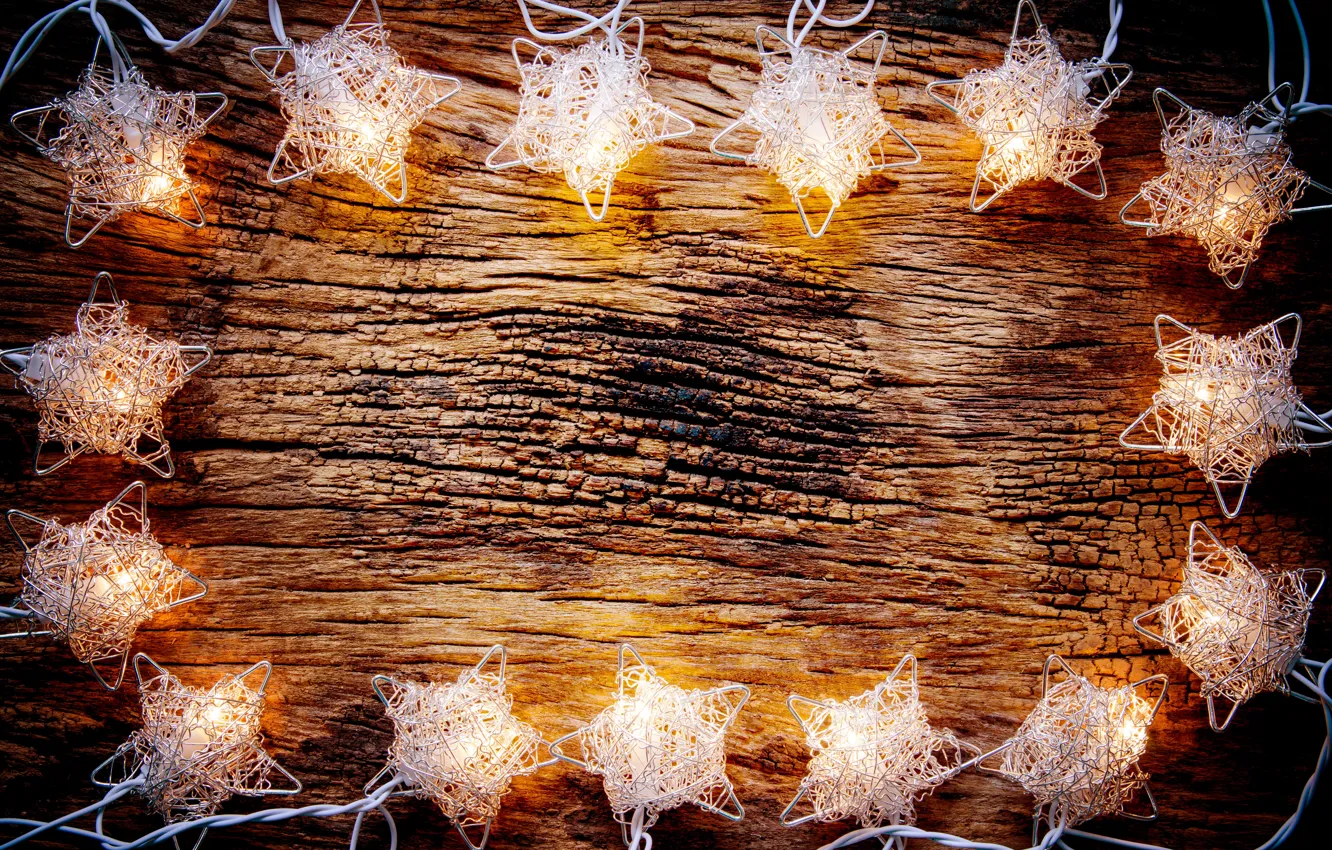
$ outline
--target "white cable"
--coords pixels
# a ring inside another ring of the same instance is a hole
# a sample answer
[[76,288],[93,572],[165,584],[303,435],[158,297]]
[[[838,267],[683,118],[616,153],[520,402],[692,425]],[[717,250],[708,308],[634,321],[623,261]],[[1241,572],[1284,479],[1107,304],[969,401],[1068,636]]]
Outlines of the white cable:
[[1110,26],[1104,42],[1104,48],[1100,58],[1101,62],[1108,62],[1118,45],[1118,32],[1124,13],[1123,0],[1109,0],[1109,12]]
[[281,11],[279,5],[278,0],[268,0],[268,14],[271,28],[279,45],[289,45],[289,40],[285,32]]
[[[557,4],[548,0],[517,0],[525,24],[532,36],[545,41],[561,41],[579,37],[600,29],[611,38],[618,29],[621,15],[631,0],[617,0],[615,6],[599,17],[570,7]],[[563,31],[544,31],[538,28],[532,19],[529,4],[543,10],[576,18],[585,22],[582,26]]]
[[[94,27],[107,43],[112,56],[113,71],[118,69],[123,74],[125,56],[116,57],[118,40],[112,40],[110,27],[97,9],[98,0],[74,0],[65,6],[42,17],[21,36],[10,55],[0,76],[0,89],[27,62],[54,26],[69,13],[82,10],[91,16]],[[100,0],[100,5],[120,8],[132,15],[148,38],[170,54],[196,44],[210,30],[223,20],[233,8],[236,0],[220,0],[203,24],[175,40],[167,39],[150,20],[128,0]]]
[[[884,826],[854,830],[823,846],[820,850],[837,850],[873,838],[898,837],[910,839],[916,838],[930,840],[947,847],[956,848],[960,850],[1012,850],[1004,845],[974,841],[946,833],[934,832],[907,825],[888,825]],[[1047,850],[1058,842],[1065,832],[1063,825],[1054,828],[1029,850]]]
[[[1311,55],[1307,31],[1295,0],[1288,0],[1300,40],[1303,64],[1303,76],[1298,97],[1288,108],[1282,105],[1279,99],[1273,96],[1272,101],[1274,106],[1285,114],[1287,121],[1293,121],[1301,115],[1314,112],[1332,113],[1332,104],[1320,104],[1308,101],[1309,90],[1311,83]],[[1276,40],[1274,20],[1270,0],[1261,0],[1267,29],[1269,51],[1267,75],[1269,89],[1274,91],[1277,87],[1276,76]],[[1273,129],[1281,122],[1274,122],[1265,129]]]
[[[842,19],[833,18],[823,14],[828,0],[795,0],[788,15],[786,30],[787,41],[795,46],[799,45],[816,24],[821,23],[834,27],[841,28],[852,26],[864,20],[874,8],[875,0],[867,0],[860,12],[853,16]],[[810,18],[796,35],[795,24],[802,7],[810,12]]]

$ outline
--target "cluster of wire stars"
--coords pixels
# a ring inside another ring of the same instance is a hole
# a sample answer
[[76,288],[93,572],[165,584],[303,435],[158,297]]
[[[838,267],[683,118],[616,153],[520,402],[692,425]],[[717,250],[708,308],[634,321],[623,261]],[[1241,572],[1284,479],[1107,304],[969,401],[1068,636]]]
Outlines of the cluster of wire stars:
[[[168,92],[147,83],[137,68],[129,67],[121,79],[94,61],[82,75],[77,89],[50,104],[20,112],[12,117],[12,126],[66,172],[70,187],[65,236],[70,245],[77,248],[102,226],[126,211],[153,211],[195,228],[205,224],[203,211],[184,166],[186,149],[224,109],[228,100],[220,93]],[[72,232],[76,221],[90,222],[87,230],[77,239]],[[180,215],[181,203],[187,198],[192,209],[189,219]]]
[[[915,658],[908,654],[886,680],[869,691],[842,702],[813,700],[793,695],[787,704],[804,732],[812,758],[796,796],[783,813],[782,824],[792,827],[809,821],[830,822],[853,819],[865,828],[888,824],[914,824],[915,803],[955,773],[970,745],[961,744],[950,730],[933,730],[919,697]],[[792,818],[801,801],[806,799],[813,812]],[[901,676],[909,665],[909,677]]]
[[[1165,370],[1150,408],[1129,425],[1119,439],[1125,447],[1183,454],[1205,474],[1228,518],[1238,515],[1253,473],[1269,458],[1284,451],[1329,445],[1306,440],[1306,429],[1327,434],[1332,428],[1302,402],[1290,373],[1296,356],[1301,323],[1299,315],[1289,314],[1238,337],[1219,337],[1194,330],[1165,315],[1156,317],[1157,358]],[[1131,434],[1141,427],[1159,442],[1152,444],[1132,443]],[[1167,344],[1161,335],[1166,323],[1185,335]],[[1281,328],[1292,321],[1296,329],[1289,345],[1282,339]],[[1240,487],[1232,508],[1222,489]]]
[[[1211,724],[1218,732],[1225,729],[1241,704],[1266,691],[1289,692],[1287,676],[1302,651],[1313,601],[1323,584],[1324,572],[1310,569],[1265,573],[1257,569],[1239,548],[1223,546],[1202,522],[1191,524],[1188,559],[1179,590],[1164,604],[1139,615],[1134,621],[1137,630],[1163,645],[1202,680],[1201,694],[1207,702]],[[1224,719],[1219,720],[1215,704],[1218,697],[1232,704]],[[1144,623],[1155,617],[1159,623],[1160,634],[1151,632]]]
[[[1261,102],[1252,104],[1237,117],[1220,117],[1192,107],[1162,88],[1153,95],[1163,127],[1161,146],[1167,172],[1146,182],[1120,213],[1122,222],[1146,228],[1149,235],[1182,235],[1194,237],[1208,253],[1210,269],[1232,288],[1240,288],[1270,226],[1287,218],[1310,182],[1308,176],[1294,165],[1283,127],[1284,117],[1273,111],[1272,104],[1282,91],[1289,100],[1290,84],[1284,84]],[[1150,216],[1142,222],[1126,218],[1129,208],[1145,200]],[[1167,118],[1165,100],[1174,104],[1180,111]]]
[[[211,815],[232,795],[256,796],[299,792],[300,784],[263,750],[260,721],[271,664],[262,661],[242,673],[224,677],[208,689],[191,688],[141,653],[134,658],[139,683],[143,724],[115,754],[94,771],[94,782],[108,787],[126,778],[141,777],[144,783],[136,790],[169,824]],[[293,786],[287,789],[274,788],[273,774],[286,778]],[[262,681],[254,688],[246,682],[247,678],[262,672]],[[152,669],[145,679],[144,664]]]
[[[588,725],[550,744],[552,754],[602,777],[604,788],[616,820],[640,833],[654,825],[660,813],[687,803],[734,820],[743,818],[743,809],[725,772],[725,734],[750,694],[745,686],[735,685],[705,690],[687,690],[668,683],[656,674],[631,647],[622,646],[620,652],[616,700]],[[580,760],[564,754],[560,746],[575,739],[584,757]]]
[[[55,335],[35,345],[0,353],[0,364],[16,376],[19,384],[33,399],[39,414],[37,447],[33,467],[38,475],[48,474],[84,452],[115,454],[144,465],[166,478],[175,472],[163,423],[163,404],[181,388],[189,376],[208,362],[212,352],[203,346],[183,346],[174,341],[158,340],[128,320],[128,305],[117,297],[110,274],[98,273],[88,302],[79,308],[73,334]],[[60,442],[65,454],[50,466],[41,467],[41,454],[47,442]],[[111,302],[96,302],[97,287],[104,281],[110,290]],[[201,358],[192,365],[186,363],[186,355]]]
[[[428,113],[461,88],[458,79],[420,70],[405,63],[391,46],[377,4],[372,3],[374,22],[352,23],[361,3],[355,4],[344,23],[312,43],[288,43],[251,50],[252,61],[266,74],[279,96],[281,110],[289,123],[268,170],[269,180],[277,184],[320,173],[341,173],[356,175],[397,204],[406,198],[406,155],[412,131]],[[284,59],[289,56],[291,69],[283,71]]]
[[[449,685],[404,683],[385,676],[375,676],[374,687],[394,724],[394,740],[390,748],[388,764],[366,789],[369,794],[383,777],[397,777],[406,787],[405,794],[435,801],[471,848],[483,847],[513,777],[534,772],[541,765],[539,753],[543,738],[530,726],[512,715],[512,700],[505,689],[503,647],[492,648],[481,662]],[[475,839],[467,831],[473,827],[483,827],[482,837]],[[487,663],[498,658],[498,670],[486,670]]]
[[[1020,183],[1048,178],[1097,200],[1106,198],[1107,190],[1100,162],[1101,147],[1091,133],[1104,118],[1106,110],[1132,76],[1131,67],[1096,59],[1075,63],[1064,60],[1050,32],[1041,24],[1031,0],[1021,0],[1011,39],[1002,64],[998,68],[972,71],[961,80],[937,81],[926,88],[938,102],[957,113],[961,121],[973,130],[984,146],[971,195],[971,210],[979,212]],[[1038,30],[1032,37],[1018,38],[1024,10],[1028,10]],[[1087,169],[1095,170],[1098,185],[1088,190],[1073,180]],[[951,97],[943,97],[935,92],[948,87],[956,88]],[[991,187],[987,197],[979,201],[982,182]]]
[[[112,689],[119,686],[137,627],[159,613],[198,598],[207,590],[203,582],[172,562],[150,532],[146,509],[146,487],[136,481],[103,508],[94,512],[86,522],[63,524],[14,510],[8,511],[8,521],[25,552],[21,573],[21,590],[15,606],[24,608],[58,641],[67,644],[78,661],[89,664],[101,683]],[[16,517],[41,525],[40,539],[30,547],[13,524]],[[97,667],[98,662],[119,657],[119,673],[110,681]]]
[[[1102,688],[1076,673],[1061,659],[1053,655],[1045,666],[1043,696],[1016,733],[1001,749],[1004,757],[997,771],[1019,782],[1041,807],[1054,808],[1055,820],[1074,826],[1097,817],[1124,813],[1124,806],[1146,787],[1147,776],[1136,764],[1146,748],[1147,730],[1166,695],[1166,678],[1160,675],[1117,688]],[[1162,687],[1154,704],[1136,693],[1138,688],[1155,683]],[[1067,677],[1052,685],[1050,681],[1054,665],[1060,666]]]

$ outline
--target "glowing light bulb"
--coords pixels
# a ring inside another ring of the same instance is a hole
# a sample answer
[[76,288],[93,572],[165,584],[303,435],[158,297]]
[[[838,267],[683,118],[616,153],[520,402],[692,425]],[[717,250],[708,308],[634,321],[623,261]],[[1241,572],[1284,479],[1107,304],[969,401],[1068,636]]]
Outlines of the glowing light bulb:
[[220,736],[229,719],[229,706],[223,701],[214,698],[200,714],[200,722],[190,728],[181,748],[182,757],[188,760],[193,758],[208,747],[214,740]]

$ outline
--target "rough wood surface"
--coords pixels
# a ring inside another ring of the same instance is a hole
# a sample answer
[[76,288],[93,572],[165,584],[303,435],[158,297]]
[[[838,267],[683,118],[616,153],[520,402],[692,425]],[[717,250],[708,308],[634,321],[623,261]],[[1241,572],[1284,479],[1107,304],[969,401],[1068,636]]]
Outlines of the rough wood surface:
[[[841,833],[837,825],[783,830],[776,819],[803,774],[806,752],[783,702],[789,692],[843,698],[871,686],[909,650],[920,656],[923,694],[935,721],[984,746],[999,743],[1030,710],[1047,653],[1114,680],[1161,671],[1174,682],[1145,759],[1163,812],[1158,825],[1100,824],[1109,833],[1191,849],[1254,847],[1292,810],[1323,732],[1315,709],[1269,694],[1245,708],[1228,734],[1210,732],[1194,678],[1132,633],[1129,618],[1173,592],[1193,517],[1268,564],[1327,568],[1330,453],[1280,458],[1261,471],[1241,519],[1224,522],[1198,473],[1177,459],[1119,449],[1116,434],[1147,404],[1157,379],[1149,323],[1159,311],[1219,332],[1236,332],[1296,309],[1306,322],[1295,379],[1315,408],[1332,407],[1332,311],[1326,303],[1327,220],[1311,217],[1279,226],[1243,292],[1227,292],[1189,242],[1150,239],[1115,222],[1120,205],[1161,166],[1151,89],[1161,83],[1197,105],[1229,112],[1265,92],[1259,4],[1131,3],[1119,53],[1138,73],[1100,131],[1111,198],[1098,204],[1052,184],[1023,187],[980,216],[965,211],[978,146],[962,126],[924,96],[925,83],[999,61],[1011,24],[1012,2],[883,3],[871,20],[892,34],[882,96],[894,122],[923,150],[923,164],[864,182],[822,241],[807,240],[784,192],[763,173],[710,156],[709,138],[740,111],[757,80],[752,30],[785,14],[779,2],[641,2],[656,96],[699,123],[699,133],[638,157],[621,177],[607,222],[593,225],[559,176],[487,172],[482,160],[506,133],[518,100],[508,41],[524,32],[512,0],[386,5],[395,46],[414,63],[462,77],[465,88],[415,134],[407,204],[389,207],[352,178],[271,187],[263,177],[282,122],[247,49],[271,41],[260,3],[247,0],[199,47],[172,59],[126,37],[148,77],[167,87],[226,91],[235,105],[191,157],[211,224],[198,233],[149,217],[124,218],[76,252],[60,243],[64,177],[11,135],[0,141],[0,297],[6,347],[67,329],[95,271],[112,270],[139,323],[214,346],[217,358],[169,407],[178,477],[149,480],[152,524],[176,560],[211,583],[207,598],[149,623],[136,646],[195,683],[266,657],[275,664],[264,728],[274,753],[307,784],[303,801],[350,799],[381,766],[391,733],[368,684],[373,672],[451,678],[491,643],[506,644],[518,714],[555,738],[608,704],[617,642],[629,640],[665,675],[687,685],[742,681],[755,691],[732,736],[730,770],[749,815],[736,826],[690,809],[666,814],[654,834],[660,848],[815,847]],[[138,724],[136,689],[107,694],[61,648],[35,641],[0,645],[0,813],[50,817],[91,801],[87,773]],[[114,459],[87,457],[40,481],[27,471],[36,419],[26,396],[0,392],[0,506],[78,519],[143,473]],[[561,767],[518,781],[496,827],[493,847],[616,847],[620,838],[595,778]],[[992,776],[965,775],[921,805],[921,824],[980,838],[1022,843],[1031,805],[1020,789]],[[90,28],[81,20],[64,26],[2,97],[11,111],[66,91],[91,52]],[[208,838],[208,847],[339,847],[351,827],[345,819],[231,831]],[[1071,57],[1099,53],[1105,3],[1044,1],[1040,11]],[[446,821],[426,803],[395,803],[405,849],[455,845]],[[1293,132],[1298,161],[1324,179],[1332,132],[1314,115]],[[342,18],[341,4],[283,2],[291,35],[311,38]],[[170,34],[202,18],[194,4],[150,0],[141,6]],[[1332,651],[1327,602],[1320,600],[1309,645],[1314,657]],[[6,47],[49,2],[0,15]],[[153,822],[130,805],[111,819],[120,834]],[[1332,99],[1332,67],[1319,55],[1314,98]],[[13,585],[20,553],[6,542],[0,584]],[[1318,812],[1295,846],[1321,846]],[[1328,14],[1306,3],[1312,31],[1327,34]]]

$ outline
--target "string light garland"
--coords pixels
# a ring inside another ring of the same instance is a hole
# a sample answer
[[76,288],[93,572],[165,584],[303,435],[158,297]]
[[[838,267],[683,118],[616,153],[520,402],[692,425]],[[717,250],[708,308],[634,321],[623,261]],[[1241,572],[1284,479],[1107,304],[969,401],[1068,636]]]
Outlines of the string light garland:
[[[1156,357],[1165,370],[1151,404],[1119,437],[1124,448],[1182,454],[1205,474],[1226,517],[1233,518],[1240,512],[1253,474],[1267,459],[1279,453],[1332,445],[1332,423],[1304,405],[1291,377],[1302,325],[1299,315],[1292,313],[1256,328],[1239,337],[1219,337],[1197,331],[1166,315],[1157,315],[1154,325],[1158,349]],[[1164,325],[1175,329],[1184,335],[1167,343],[1162,333]],[[1131,436],[1140,429],[1156,442],[1135,442]],[[1294,330],[1289,344],[1282,337],[1282,328],[1293,322]],[[1223,490],[1239,488],[1232,504]],[[1310,441],[1307,435],[1320,435],[1329,439]]]
[[[1257,569],[1240,548],[1224,546],[1202,522],[1195,521],[1190,525],[1188,558],[1179,590],[1167,602],[1133,618],[1138,632],[1164,646],[1202,680],[1202,695],[1207,703],[1210,724],[1215,731],[1224,731],[1241,705],[1262,692],[1291,693],[1287,678],[1301,655],[1313,602],[1326,579],[1323,570],[1309,569],[1265,573]],[[1219,699],[1230,702],[1229,712],[1219,721],[1215,703]],[[1152,618],[1158,622],[1159,633],[1151,631],[1147,624]]]
[[[73,334],[55,335],[35,345],[0,352],[0,364],[16,378],[16,384],[32,397],[39,414],[37,444],[32,465],[37,476],[51,473],[85,452],[117,454],[168,478],[175,474],[163,421],[163,406],[189,378],[210,361],[213,352],[206,346],[184,346],[174,341],[156,339],[128,320],[128,304],[119,298],[111,275],[103,271],[95,277],[88,301],[78,309]],[[51,441],[60,443],[65,454],[49,466],[42,467],[42,451]],[[111,301],[97,301],[97,291],[105,282]],[[187,358],[199,358],[191,365]]]
[[[0,635],[4,637],[48,635],[67,646],[78,660],[89,665],[99,682],[111,690],[118,688],[125,674],[130,651],[137,628],[157,614],[203,597],[208,589],[203,581],[172,562],[151,532],[147,511],[147,496],[144,482],[135,482],[83,523],[63,524],[12,508],[5,517],[24,553],[20,592],[12,607],[0,609],[4,619],[26,620],[28,630]],[[40,539],[30,545],[14,523],[17,518],[41,526]],[[109,680],[98,667],[98,663],[119,658],[118,670]],[[47,630],[34,631],[36,623]]]
[[[1332,191],[1294,166],[1284,130],[1302,114],[1332,111],[1332,106],[1308,102],[1311,74],[1309,40],[1296,2],[1288,1],[1302,47],[1303,77],[1299,99],[1293,102],[1293,86],[1275,83],[1276,39],[1270,0],[1262,0],[1269,44],[1267,76],[1270,93],[1234,117],[1220,117],[1194,108],[1162,87],[1155,90],[1153,98],[1163,129],[1161,146],[1167,173],[1147,181],[1119,213],[1121,223],[1146,229],[1148,236],[1179,235],[1194,238],[1208,253],[1209,268],[1234,290],[1242,287],[1269,228],[1297,213],[1332,210],[1332,204],[1295,208],[1309,186],[1331,195]],[[1147,218],[1130,218],[1131,207],[1146,202]],[[1166,100],[1178,110],[1172,117],[1166,115]]]
[[[133,659],[141,696],[143,727],[92,773],[93,784],[111,789],[129,780],[139,780],[134,792],[143,797],[148,806],[170,824],[212,815],[233,795],[256,796],[293,795],[301,791],[301,783],[264,751],[260,725],[265,689],[273,668],[263,660],[239,674],[224,677],[208,689],[188,687],[142,652]],[[275,787],[274,776],[287,780],[291,787]],[[261,672],[260,682],[252,685],[246,681]]]
[[[709,147],[714,154],[748,163],[770,172],[789,191],[808,234],[817,239],[825,233],[837,209],[866,177],[878,171],[917,164],[922,158],[914,145],[885,119],[874,88],[889,36],[878,29],[839,53],[801,44],[816,23],[845,28],[864,21],[875,5],[869,0],[857,15],[840,20],[823,15],[827,0],[795,0],[788,16],[785,35],[761,25],[755,35],[762,68],[760,84],[744,113],[716,136]],[[824,195],[830,207],[821,225],[816,230],[807,215],[806,202],[816,190]],[[723,139],[744,129],[757,135],[749,152],[721,150]],[[892,135],[911,153],[909,159],[890,160],[884,146],[885,137]],[[868,48],[874,61],[868,70],[852,61],[863,48]],[[803,6],[809,5],[810,18],[797,34],[795,24]],[[764,43],[766,38],[776,41],[775,46]]]
[[[829,822],[853,819],[866,829],[884,824],[914,824],[916,803],[961,768],[964,751],[979,755],[977,748],[959,741],[950,730],[933,730],[919,698],[916,658],[908,653],[884,681],[871,690],[843,702],[825,702],[794,695],[788,699],[788,707],[804,733],[812,757],[797,794],[781,815],[782,825],[792,827],[812,821]],[[794,815],[803,799],[813,811],[803,815]],[[897,850],[905,850],[905,837],[893,838]]]
[[395,735],[386,767],[365,787],[366,795],[372,795],[382,780],[396,778],[399,789],[392,795],[434,800],[471,850],[484,850],[503,797],[509,792],[512,779],[556,762],[540,760],[539,752],[544,740],[530,725],[514,718],[505,683],[506,652],[502,646],[493,646],[476,666],[461,674],[453,685],[403,683],[382,674],[373,678],[374,689],[394,724]]
[[[355,174],[394,203],[403,203],[407,190],[406,154],[412,131],[427,114],[461,89],[461,83],[455,78],[421,70],[406,64],[390,45],[377,0],[368,0],[375,20],[353,23],[364,1],[357,0],[343,23],[312,43],[297,43],[285,36],[276,0],[269,0],[270,19],[281,44],[253,48],[249,55],[277,92],[287,128],[267,171],[268,179],[276,185],[323,173]],[[284,70],[284,61],[290,56],[290,70]]]
[[[156,213],[196,229],[206,224],[204,212],[184,164],[188,146],[202,136],[228,105],[227,97],[219,92],[169,92],[148,83],[109,30],[100,38],[91,63],[81,76],[76,89],[46,105],[22,110],[10,117],[13,129],[65,172],[71,189],[65,217],[65,242],[78,248],[105,225],[127,212]],[[96,59],[104,40],[115,60],[111,68],[100,67]],[[75,235],[75,226],[86,226],[81,235]],[[182,203],[189,209],[181,215]]]
[[[626,844],[634,850],[652,848],[648,832],[661,813],[687,803],[735,822],[744,818],[744,811],[725,772],[725,734],[750,695],[747,686],[731,685],[705,690],[686,690],[664,681],[629,644],[620,646],[615,702],[587,725],[552,742],[549,749],[556,758],[603,777],[603,785]],[[582,759],[563,753],[563,746],[577,742]]]
[[[1117,45],[1117,30],[1123,14],[1122,1],[1110,0],[1110,29],[1102,56],[1076,63],[1064,60],[1052,36],[1041,22],[1033,1],[1020,0],[1008,49],[999,68],[971,71],[963,79],[936,81],[927,85],[928,94],[951,111],[976,134],[984,147],[977,169],[968,206],[977,213],[1020,184],[1047,178],[1098,201],[1107,197],[1107,188],[1100,160],[1102,148],[1091,134],[1132,75],[1131,66],[1107,61]],[[1086,188],[1073,179],[1090,169],[1096,173],[1096,187]],[[1025,9],[1037,30],[1033,36],[1019,38]],[[989,194],[980,201],[982,184],[987,185]],[[951,97],[940,92],[953,87]]]
[[[534,37],[547,41],[560,41],[598,33],[574,49],[558,50],[521,37],[513,42],[511,50],[521,77],[519,112],[513,130],[486,159],[486,166],[497,171],[521,165],[539,173],[562,172],[570,188],[578,193],[591,220],[600,222],[607,213],[616,176],[636,155],[651,145],[692,134],[695,124],[652,99],[647,87],[648,62],[643,57],[644,22],[639,16],[620,24],[621,15],[630,0],[618,0],[611,10],[599,17],[543,0],[517,0],[527,27]],[[563,32],[543,32],[532,21],[529,5],[584,21],[582,25]],[[637,40],[627,44],[620,36],[637,24]],[[525,61],[519,49],[530,49],[534,54]],[[591,198],[600,193],[599,206]]]

